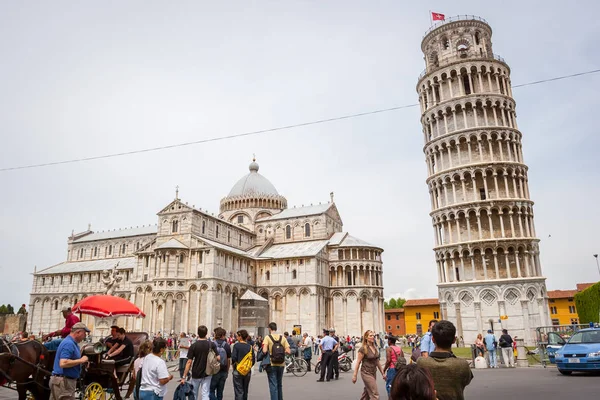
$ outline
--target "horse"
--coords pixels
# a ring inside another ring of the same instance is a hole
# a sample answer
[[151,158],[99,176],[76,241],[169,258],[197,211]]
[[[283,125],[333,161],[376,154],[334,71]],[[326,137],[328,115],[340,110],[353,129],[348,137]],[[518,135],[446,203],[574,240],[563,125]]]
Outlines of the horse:
[[43,345],[36,341],[32,340],[24,342],[14,343],[10,343],[3,339],[0,339],[0,386],[9,383],[15,383],[19,400],[26,400],[28,389],[37,400],[45,400],[49,399],[50,393],[48,381],[52,368],[50,355],[47,349]]

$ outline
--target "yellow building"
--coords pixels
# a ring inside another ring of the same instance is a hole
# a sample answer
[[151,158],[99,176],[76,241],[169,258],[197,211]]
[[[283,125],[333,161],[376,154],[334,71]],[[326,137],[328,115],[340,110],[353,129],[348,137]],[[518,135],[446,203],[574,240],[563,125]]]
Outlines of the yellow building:
[[427,331],[429,321],[434,319],[439,320],[440,318],[440,308],[439,301],[436,297],[429,299],[421,299],[407,300],[404,304],[404,310],[406,334],[410,335],[415,334],[421,335]]
[[556,290],[548,291],[550,317],[553,325],[564,325],[579,324],[579,317],[576,309],[576,305],[574,299],[575,294],[585,289],[594,283],[579,283],[576,290]]
[[578,324],[579,322],[578,316],[575,305],[574,296],[577,292],[576,290],[554,290],[548,292],[550,316],[553,325],[563,325]]

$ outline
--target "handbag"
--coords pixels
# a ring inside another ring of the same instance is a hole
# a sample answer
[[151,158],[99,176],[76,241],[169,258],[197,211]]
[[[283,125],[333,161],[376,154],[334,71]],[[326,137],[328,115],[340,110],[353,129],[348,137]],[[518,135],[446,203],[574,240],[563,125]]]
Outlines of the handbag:
[[262,359],[261,364],[260,364],[263,368],[271,365],[270,358],[270,356],[268,352],[266,353],[265,353]]

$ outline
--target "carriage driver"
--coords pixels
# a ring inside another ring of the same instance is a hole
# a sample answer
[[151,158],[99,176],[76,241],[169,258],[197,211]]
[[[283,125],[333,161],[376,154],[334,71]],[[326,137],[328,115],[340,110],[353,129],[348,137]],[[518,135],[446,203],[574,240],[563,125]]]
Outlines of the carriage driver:
[[50,380],[51,399],[55,400],[75,400],[76,382],[80,375],[81,365],[88,362],[88,356],[81,356],[78,344],[83,340],[90,331],[85,324],[79,322],[70,327],[70,333],[65,339],[61,341],[57,351]]
[[65,326],[61,329],[44,336],[43,338],[44,342],[48,338],[52,338],[59,335],[62,339],[58,339],[43,343],[48,350],[56,350],[60,344],[61,340],[65,338],[71,333],[72,327],[76,324],[80,322],[79,318],[74,314],[72,312],[70,307],[62,307],[62,314],[65,319]]

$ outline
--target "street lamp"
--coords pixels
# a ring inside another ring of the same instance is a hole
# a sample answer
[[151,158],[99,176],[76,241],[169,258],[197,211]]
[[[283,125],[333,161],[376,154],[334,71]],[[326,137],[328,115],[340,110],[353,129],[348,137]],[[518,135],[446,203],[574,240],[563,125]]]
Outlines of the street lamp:
[[600,264],[598,258],[598,254],[595,254],[593,255],[596,260],[596,262],[598,269],[599,275],[600,273]]

